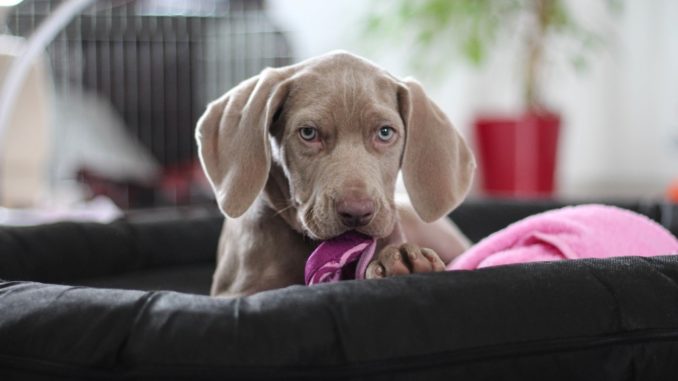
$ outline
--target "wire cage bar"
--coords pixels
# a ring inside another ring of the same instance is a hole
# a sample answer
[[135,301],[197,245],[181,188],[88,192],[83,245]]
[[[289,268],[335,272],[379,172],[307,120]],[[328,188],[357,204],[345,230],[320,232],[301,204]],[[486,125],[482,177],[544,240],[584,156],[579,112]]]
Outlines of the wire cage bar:
[[[284,34],[266,15],[264,1],[260,0],[140,0],[134,1],[101,0],[69,24],[49,47],[47,52],[57,97],[67,98],[75,94],[95,94],[107,100],[122,118],[129,133],[141,143],[166,170],[195,162],[196,148],[193,137],[195,124],[208,102],[265,67],[286,65],[292,62],[292,54]],[[57,5],[58,0],[26,0],[13,9],[6,20],[9,33],[27,37]],[[128,193],[124,207],[139,206]],[[175,197],[170,203],[188,202]]]

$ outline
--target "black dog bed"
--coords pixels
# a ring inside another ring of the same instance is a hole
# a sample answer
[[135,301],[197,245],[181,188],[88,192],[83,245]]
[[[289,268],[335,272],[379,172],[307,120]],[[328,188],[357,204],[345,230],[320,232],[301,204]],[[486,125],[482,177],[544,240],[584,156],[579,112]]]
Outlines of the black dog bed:
[[[64,223],[22,228],[0,227],[0,326],[0,380],[27,379],[284,379],[497,379],[675,380],[678,370],[678,258],[674,256],[571,261],[505,266],[481,270],[426,274],[370,281],[350,281],[310,287],[296,286],[236,299],[215,299],[206,297],[214,264],[215,249],[222,219],[214,209],[140,212],[110,224]],[[452,217],[474,241],[523,217],[561,205],[551,202],[522,202],[486,201],[466,202]],[[648,215],[678,233],[678,206],[666,204],[624,204],[628,208]]]

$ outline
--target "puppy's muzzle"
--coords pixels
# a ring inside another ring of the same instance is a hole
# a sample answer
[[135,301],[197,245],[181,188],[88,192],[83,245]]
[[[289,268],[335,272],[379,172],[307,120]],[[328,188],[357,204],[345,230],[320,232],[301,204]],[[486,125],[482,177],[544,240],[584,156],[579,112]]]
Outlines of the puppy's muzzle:
[[370,223],[375,213],[375,202],[369,198],[344,198],[336,201],[335,206],[336,212],[344,225],[349,228],[355,228],[364,226]]

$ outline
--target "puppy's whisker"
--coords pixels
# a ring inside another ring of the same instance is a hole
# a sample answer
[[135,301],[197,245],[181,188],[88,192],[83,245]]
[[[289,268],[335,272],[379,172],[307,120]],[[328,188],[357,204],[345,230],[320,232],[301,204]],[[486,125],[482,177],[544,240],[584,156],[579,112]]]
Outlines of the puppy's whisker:
[[275,211],[275,216],[278,216],[287,211],[293,208],[295,206],[291,204],[287,206]]

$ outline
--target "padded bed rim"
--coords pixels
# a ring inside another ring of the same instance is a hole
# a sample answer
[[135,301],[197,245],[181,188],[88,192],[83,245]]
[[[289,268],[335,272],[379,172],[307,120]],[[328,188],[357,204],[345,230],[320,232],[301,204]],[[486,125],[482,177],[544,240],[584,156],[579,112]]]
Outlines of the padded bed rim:
[[[586,260],[507,266],[476,271],[427,274],[373,281],[351,281],[311,287],[295,286],[238,299],[228,300],[168,292],[151,292],[108,290],[17,282],[0,283],[0,362],[5,370],[18,358],[52,365],[43,370],[52,371],[61,366],[94,371],[94,377],[164,377],[169,372],[210,378],[213,371],[238,378],[316,377],[325,371],[339,378],[383,374],[395,372],[468,371],[507,361],[528,373],[531,359],[547,357],[563,359],[574,352],[597,354],[603,370],[612,353],[625,352],[619,368],[651,369],[642,365],[668,353],[662,346],[669,345],[675,353],[678,330],[678,258],[672,256],[651,258],[630,257],[604,260]],[[655,357],[628,354],[641,347]],[[99,337],[78,336],[78,332],[95,334]],[[677,366],[673,360],[663,366]],[[408,322],[412,329],[402,329]]]
[[[142,379],[146,378],[181,379],[246,379],[250,380],[267,379],[287,380],[292,379],[338,379],[395,375],[433,369],[446,369],[460,366],[467,367],[471,365],[481,366],[502,360],[527,360],[531,357],[539,357],[593,350],[599,352],[598,356],[604,357],[604,353],[615,347],[643,344],[670,343],[678,350],[678,328],[617,333],[599,337],[568,338],[561,340],[547,340],[539,342],[526,342],[512,343],[490,347],[481,347],[361,363],[355,363],[331,366],[288,366],[284,367],[268,366],[239,367],[227,366],[174,366],[170,365],[154,366],[143,366],[132,369],[118,368],[97,368],[19,357],[0,355],[0,375],[6,372],[30,375],[41,374],[51,377],[64,377],[68,379]],[[678,371],[678,365],[674,368]]]

